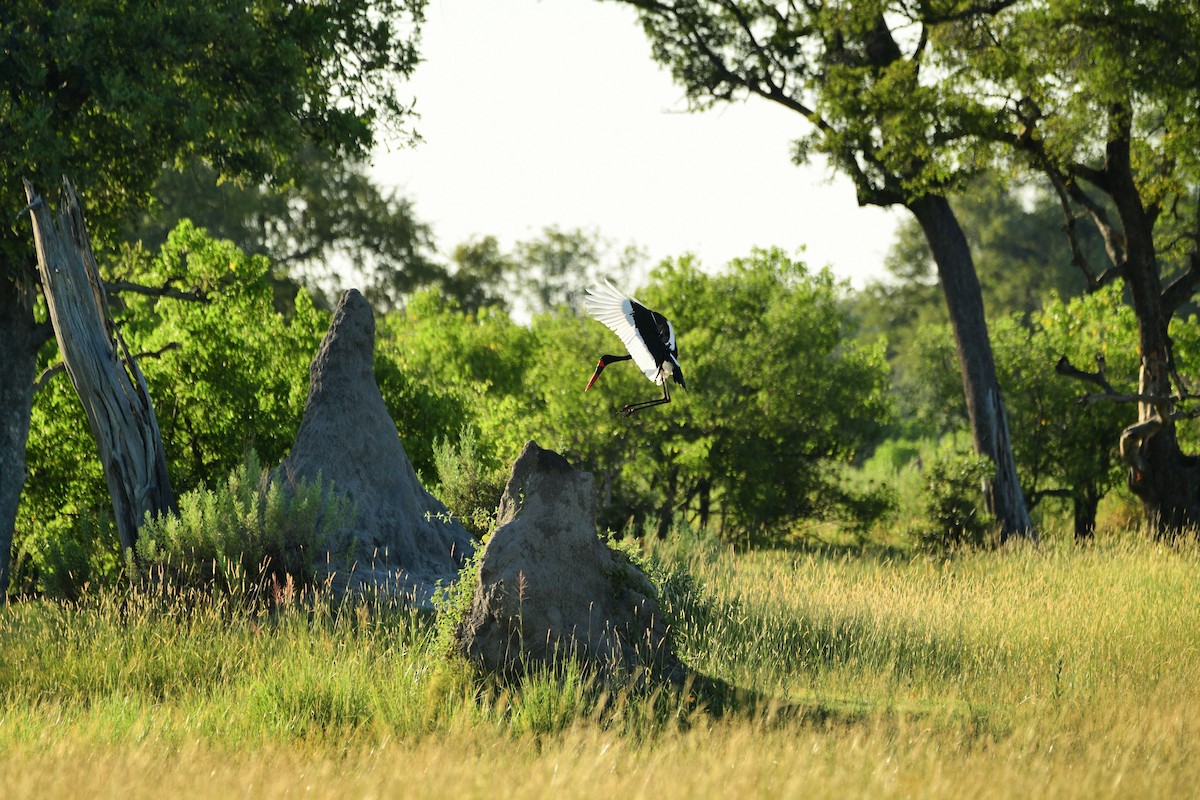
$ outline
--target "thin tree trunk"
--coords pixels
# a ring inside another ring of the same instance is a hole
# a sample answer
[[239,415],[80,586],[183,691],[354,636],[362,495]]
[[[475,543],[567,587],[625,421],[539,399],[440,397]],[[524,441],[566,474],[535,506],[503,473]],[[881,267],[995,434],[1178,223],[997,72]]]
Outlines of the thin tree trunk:
[[30,424],[37,354],[43,338],[39,335],[33,312],[36,284],[33,269],[14,263],[0,263],[0,389],[0,605],[4,600],[7,592],[16,517],[26,476],[25,456]]
[[1099,497],[1093,485],[1084,491],[1073,496],[1073,517],[1075,542],[1079,544],[1086,544],[1092,542],[1094,538]]
[[97,272],[79,199],[66,179],[55,218],[27,181],[25,185],[30,202],[38,264],[47,305],[66,369],[84,405],[110,491],[120,543],[124,552],[135,548],[137,532],[147,513],[157,514],[175,507],[161,435],[145,380],[108,319],[106,296]]
[[996,466],[996,473],[984,481],[983,491],[986,508],[999,522],[1002,541],[1013,535],[1035,537],[1013,458],[1006,414],[996,374],[984,312],[982,295],[967,240],[947,199],[936,195],[926,195],[909,202],[908,206],[922,227],[936,263],[954,334],[975,452],[989,457]]

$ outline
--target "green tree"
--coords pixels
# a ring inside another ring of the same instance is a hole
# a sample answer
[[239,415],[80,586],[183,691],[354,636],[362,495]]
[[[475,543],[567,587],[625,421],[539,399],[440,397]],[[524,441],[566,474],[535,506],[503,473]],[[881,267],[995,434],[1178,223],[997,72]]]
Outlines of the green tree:
[[[595,236],[578,229],[568,232],[552,226],[545,229],[541,238],[518,242],[514,250],[514,261],[522,266],[522,279],[525,284],[525,298],[532,312],[543,312],[560,307],[577,308],[586,289],[597,276],[601,264]],[[531,272],[530,278],[523,277]]]
[[504,298],[506,282],[516,274],[517,270],[511,256],[503,252],[497,239],[493,235],[473,238],[456,246],[450,256],[454,270],[445,280],[444,286],[447,296],[454,298],[465,311],[476,315],[485,305],[508,311],[508,303]]
[[509,288],[512,295],[519,298],[530,312],[539,313],[563,308],[579,312],[587,287],[599,278],[606,277],[620,284],[628,281],[635,265],[644,257],[635,246],[629,246],[613,255],[612,246],[596,232],[582,229],[565,230],[550,225],[537,238],[516,242],[511,259],[521,272],[510,275]]
[[6,44],[0,54],[0,207],[5,210],[0,228],[0,484],[0,587],[6,585],[14,519],[25,474],[25,453],[38,351],[49,340],[49,329],[35,318],[36,285],[30,235],[21,218],[23,176],[43,191],[68,174],[84,198],[98,251],[146,199],[163,165],[200,159],[225,176],[270,177],[283,183],[294,174],[294,158],[310,145],[340,157],[366,154],[380,125],[399,126],[408,114],[398,79],[410,74],[418,60],[416,43],[425,0],[333,0],[318,4],[280,4],[266,1],[196,0],[168,3],[97,0],[12,0],[0,6],[0,28]]
[[983,145],[995,125],[994,115],[975,92],[959,92],[953,75],[942,68],[944,31],[988,17],[1010,3],[917,3],[876,0],[856,2],[743,2],[739,0],[619,0],[636,8],[656,59],[670,69],[696,107],[705,107],[749,95],[761,97],[798,113],[810,123],[811,131],[795,145],[798,162],[817,152],[854,182],[860,204],[906,207],[921,226],[937,267],[955,341],[975,449],[996,464],[996,474],[984,484],[985,501],[1006,536],[1031,533],[1031,525],[1012,459],[1005,412],[988,335],[982,297],[968,241],[947,197],[969,183],[986,153]]
[[[1092,287],[1123,280],[1137,321],[1140,368],[1137,421],[1121,433],[1119,449],[1130,470],[1130,487],[1141,499],[1148,521],[1163,535],[1200,525],[1200,459],[1181,451],[1179,425],[1190,416],[1191,390],[1177,379],[1179,371],[1169,323],[1193,296],[1200,281],[1200,217],[1197,213],[1197,191],[1200,175],[1200,9],[1195,2],[1152,3],[1129,0],[1054,0],[1014,5],[1010,12],[952,29],[951,46],[959,61],[949,66],[976,91],[997,99],[992,113],[1004,123],[1002,140],[1021,163],[1043,177],[1060,198],[1074,260]],[[1094,228],[1106,244],[1103,259],[1093,258],[1079,244],[1080,220]]]
[[[1053,194],[1038,187],[1006,187],[991,178],[974,181],[968,190],[952,198],[954,207],[962,221],[975,257],[986,307],[990,315],[1002,322],[1013,313],[1028,321],[1053,296],[1072,297],[1085,291],[1084,279],[1071,262],[1071,252],[1062,234],[1061,210]],[[925,328],[949,324],[935,268],[930,259],[923,232],[913,219],[901,223],[885,262],[890,278],[871,282],[852,298],[852,306],[863,336],[886,336],[902,411],[905,415],[921,411],[911,404],[927,396],[921,350],[913,345]],[[1102,253],[1103,245],[1096,236],[1089,236],[1080,243],[1091,253]],[[1002,379],[1009,393],[1021,390]],[[937,404],[944,408],[944,397],[938,397]]]
[[848,343],[849,321],[842,304],[843,290],[827,272],[813,274],[778,251],[758,251],[718,276],[706,275],[690,257],[662,264],[640,296],[675,322],[691,392],[675,392],[671,404],[626,420],[614,412],[624,403],[658,394],[639,370],[613,366],[590,392],[583,392],[599,355],[622,346],[603,325],[565,309],[536,315],[526,327],[494,308],[468,314],[438,291],[420,292],[379,324],[380,384],[415,466],[429,478],[461,480],[462,474],[443,475],[434,468],[436,451],[468,443],[487,476],[513,459],[528,438],[560,452],[596,476],[603,525],[616,529],[649,525],[662,535],[680,518],[717,526],[730,538],[761,541],[789,531],[799,519],[847,513],[855,498],[840,482],[840,467],[873,441],[888,418],[887,375],[882,349]]
[[[1107,379],[1130,390],[1136,386],[1137,362],[1133,355],[1136,338],[1134,315],[1112,286],[1069,301],[1051,296],[1041,310],[1027,316],[1017,311],[997,321],[992,330],[998,368],[1008,390],[1014,452],[1020,477],[1034,509],[1047,498],[1062,498],[1070,504],[1076,538],[1082,541],[1093,537],[1099,500],[1120,481],[1122,471],[1111,443],[1132,420],[1133,408],[1107,403],[1080,403],[1081,384],[1061,374],[1060,359],[1079,364],[1103,363]],[[961,423],[965,415],[953,383],[952,357],[939,331],[931,329],[920,334],[914,343],[916,360],[922,364],[914,381],[923,386],[922,408],[933,410],[942,417],[933,424],[954,427],[953,415]]]
[[[249,257],[231,243],[214,240],[185,221],[172,234],[154,257],[139,248],[129,248],[113,270],[115,279],[143,285],[186,285],[202,295],[203,300],[139,295],[124,296],[114,314],[132,352],[144,354],[140,362],[156,406],[174,487],[183,492],[217,484],[253,452],[269,465],[280,462],[294,441],[308,389],[308,367],[328,323],[327,314],[316,309],[303,289],[295,297],[294,312],[286,318],[274,309],[270,263],[264,256]],[[101,535],[96,542],[85,540],[103,532],[108,501],[94,446],[78,400],[69,382],[47,362],[53,353],[44,352],[42,365],[48,369],[35,400],[28,449],[29,476],[17,517],[16,549],[29,555],[24,582],[69,595],[73,587],[103,575],[101,564],[119,565],[116,537]]]
[[415,292],[403,309],[381,319],[377,331],[377,370],[383,395],[414,466],[430,479],[436,474],[434,453],[440,441],[458,442],[464,426],[479,434],[477,453],[494,463],[514,457],[532,429],[529,421],[538,408],[525,397],[524,376],[532,357],[532,337],[528,329],[519,325],[500,309],[484,308],[477,314],[465,313],[455,300],[434,289]]
[[654,396],[655,389],[637,369],[610,367],[590,393],[581,394],[598,355],[621,346],[599,322],[561,317],[538,317],[533,324],[542,347],[529,374],[528,393],[540,395],[548,442],[597,474],[608,525],[650,523],[663,534],[681,514],[703,525],[715,522],[729,539],[761,541],[788,531],[800,519],[832,515],[849,500],[837,468],[874,440],[888,416],[886,368],[881,348],[862,348],[847,341],[849,322],[841,305],[841,290],[827,270],[814,274],[776,249],[733,261],[722,275],[706,275],[690,257],[661,264],[639,297],[674,323],[690,391],[675,391],[670,404],[627,420],[614,413],[623,403]]
[[[153,189],[153,202],[126,237],[156,251],[181,219],[188,219],[217,238],[228,239],[246,253],[271,256],[282,291],[294,296],[297,282],[325,295],[336,295],[347,280],[360,286],[375,308],[383,311],[397,306],[403,296],[420,287],[446,281],[446,270],[435,261],[432,229],[417,219],[412,203],[393,192],[384,193],[369,179],[364,162],[333,158],[329,153],[308,147],[296,164],[295,177],[285,185],[221,179],[213,168],[197,160],[181,169],[165,169]],[[332,306],[334,297],[325,296],[325,304]]]

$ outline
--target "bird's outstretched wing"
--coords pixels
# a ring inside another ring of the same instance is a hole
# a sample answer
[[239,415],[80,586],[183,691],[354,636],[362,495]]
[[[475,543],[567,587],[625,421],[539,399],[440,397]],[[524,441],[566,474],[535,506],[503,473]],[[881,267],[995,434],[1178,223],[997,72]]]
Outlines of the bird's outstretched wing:
[[644,373],[649,380],[656,381],[661,379],[660,369],[650,351],[639,335],[634,322],[634,305],[645,310],[639,302],[623,293],[607,281],[596,283],[588,289],[585,304],[588,313],[611,329],[622,340],[635,363]]

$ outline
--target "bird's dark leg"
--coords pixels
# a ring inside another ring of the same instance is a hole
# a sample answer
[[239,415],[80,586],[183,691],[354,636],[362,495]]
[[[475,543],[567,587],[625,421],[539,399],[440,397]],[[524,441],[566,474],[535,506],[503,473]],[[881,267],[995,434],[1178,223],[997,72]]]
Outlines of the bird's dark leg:
[[644,408],[663,404],[671,402],[666,378],[665,377],[662,384],[663,388],[663,397],[658,399],[624,405],[618,412],[624,416],[629,417],[635,412]]

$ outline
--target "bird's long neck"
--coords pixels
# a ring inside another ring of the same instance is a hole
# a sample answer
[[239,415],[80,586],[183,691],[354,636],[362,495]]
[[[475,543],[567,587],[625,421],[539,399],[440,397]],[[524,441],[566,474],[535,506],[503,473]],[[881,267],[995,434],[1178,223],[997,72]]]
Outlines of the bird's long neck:
[[606,354],[601,356],[593,375],[586,387],[585,392],[590,389],[606,366],[617,361],[622,361],[631,360],[632,356],[628,354],[624,355],[618,355]]

